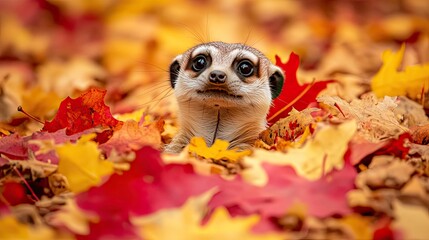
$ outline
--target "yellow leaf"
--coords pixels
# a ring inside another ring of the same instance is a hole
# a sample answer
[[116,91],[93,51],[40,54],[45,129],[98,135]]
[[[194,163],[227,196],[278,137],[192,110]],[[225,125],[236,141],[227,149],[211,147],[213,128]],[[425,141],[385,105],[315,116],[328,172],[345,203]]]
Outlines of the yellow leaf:
[[15,217],[10,215],[0,217],[0,239],[5,240],[27,239],[32,240],[60,239],[72,239],[69,235],[59,232],[55,232],[50,228],[49,228],[44,225],[40,225],[36,224],[33,226],[27,225],[19,222]]
[[200,137],[195,137],[190,140],[189,152],[194,153],[202,157],[215,160],[226,159],[234,162],[243,157],[251,154],[253,152],[250,150],[246,150],[232,149],[228,150],[229,142],[220,139],[216,139],[215,143],[210,147],[208,147],[204,139]]
[[39,87],[36,87],[29,90],[25,91],[22,97],[22,106],[25,111],[38,118],[43,119],[51,113],[55,112],[58,108],[62,100],[56,93],[52,92],[46,92]]
[[263,168],[262,163],[267,162],[271,164],[284,165],[289,165],[294,168],[298,175],[302,176],[310,180],[315,180],[320,178],[323,173],[327,173],[335,169],[342,169],[344,165],[343,157],[348,148],[348,143],[355,133],[357,128],[355,119],[337,126],[331,125],[325,127],[316,132],[314,139],[307,140],[307,142],[302,148],[296,149],[295,148],[289,149],[287,153],[277,152],[260,149],[256,149],[252,156],[244,157],[244,164],[250,167],[242,171],[242,175],[244,179],[253,184],[261,186],[265,185],[268,180],[267,174]]
[[11,216],[7,216],[0,218],[0,229],[4,229],[0,232],[0,239],[29,239],[30,233],[28,226],[17,221],[14,217],[10,215]]
[[373,230],[371,226],[371,223],[369,219],[357,214],[353,214],[340,219],[339,221],[347,225],[352,231],[354,235],[354,239],[371,239],[373,235]]
[[[117,114],[114,116],[117,120],[125,122],[129,120],[132,120],[139,123],[146,109],[139,109],[130,113],[118,114]],[[145,116],[145,123],[142,125],[147,125],[151,122],[149,116]]]
[[414,99],[419,99],[423,88],[424,88],[427,93],[429,86],[429,63],[422,65],[407,66],[404,71],[398,71],[398,68],[401,64],[405,49],[405,45],[402,45],[400,50],[396,53],[389,51],[385,51],[382,56],[383,61],[383,65],[377,74],[372,78],[371,87],[377,97],[390,96],[408,96]]
[[233,240],[238,239],[285,239],[279,234],[264,234],[258,235],[251,232],[251,228],[259,221],[259,217],[255,215],[248,217],[239,217],[231,218],[228,212],[225,208],[217,208],[211,217],[208,223],[203,226],[200,225],[206,211],[206,205],[215,191],[212,190],[198,197],[191,197],[182,208],[161,210],[152,215],[141,218],[136,218],[132,219],[133,224],[137,226],[143,239],[163,239],[190,240],[211,239],[215,240],[220,239],[225,240],[229,239]]
[[93,133],[88,135],[84,136],[75,144],[68,143],[56,148],[60,160],[58,166],[58,172],[66,176],[69,184],[70,190],[76,193],[82,192],[90,188],[90,187],[98,185],[101,181],[101,177],[111,174],[113,171],[113,163],[100,159],[100,153],[95,142],[89,140],[94,137]]

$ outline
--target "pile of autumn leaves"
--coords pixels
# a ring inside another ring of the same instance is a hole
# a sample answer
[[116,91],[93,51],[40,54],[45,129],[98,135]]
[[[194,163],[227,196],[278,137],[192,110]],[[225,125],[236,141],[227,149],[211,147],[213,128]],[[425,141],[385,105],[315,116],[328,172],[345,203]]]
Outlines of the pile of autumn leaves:
[[2,184],[0,200],[0,239],[97,239],[101,238],[138,239],[275,239],[299,238],[320,239],[346,238],[351,239],[428,239],[429,235],[424,227],[429,225],[428,203],[429,150],[427,146],[428,119],[420,105],[404,97],[375,98],[386,95],[406,95],[417,100],[428,77],[429,66],[413,66],[402,72],[397,71],[405,47],[397,53],[386,52],[383,57],[384,65],[372,82],[373,93],[349,103],[338,97],[316,96],[331,80],[299,85],[295,74],[299,64],[299,56],[292,54],[287,63],[276,62],[285,70],[287,80],[282,94],[276,101],[268,117],[271,127],[263,132],[252,150],[242,151],[228,148],[228,142],[217,140],[213,146],[207,146],[203,139],[194,137],[188,147],[179,155],[163,155],[159,150],[171,136],[169,123],[143,111],[113,116],[104,102],[105,90],[91,89],[75,99],[68,98],[63,101],[54,119],[45,123],[42,130],[25,137],[2,130],[0,141],[0,176]]

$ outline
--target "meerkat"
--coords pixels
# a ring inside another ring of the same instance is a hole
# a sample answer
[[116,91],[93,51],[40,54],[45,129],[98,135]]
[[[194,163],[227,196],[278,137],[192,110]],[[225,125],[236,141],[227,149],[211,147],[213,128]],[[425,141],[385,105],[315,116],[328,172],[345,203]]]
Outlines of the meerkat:
[[195,136],[204,138],[208,146],[212,145],[217,138],[230,142],[230,148],[249,148],[267,126],[266,117],[273,99],[280,94],[284,80],[283,70],[270,62],[266,56],[255,48],[239,43],[210,42],[195,46],[178,56],[172,61],[169,71],[171,85],[178,103],[179,110],[178,114],[179,130],[177,134],[163,150],[168,153],[180,153],[184,147],[189,144],[191,138]]

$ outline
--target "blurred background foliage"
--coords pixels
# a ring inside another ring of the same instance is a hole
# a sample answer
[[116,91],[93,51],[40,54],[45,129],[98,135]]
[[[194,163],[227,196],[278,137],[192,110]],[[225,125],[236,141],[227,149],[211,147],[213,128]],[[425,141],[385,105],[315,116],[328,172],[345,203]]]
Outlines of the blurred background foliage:
[[[364,0],[305,0],[301,1],[285,0],[180,0],[176,1],[164,0],[151,1],[131,0],[0,0],[0,77],[11,79],[1,85],[2,89],[9,92],[11,101],[26,105],[24,94],[19,91],[24,87],[37,87],[46,93],[54,93],[60,98],[75,96],[91,86],[100,86],[108,89],[108,99],[115,112],[124,112],[145,106],[152,99],[163,94],[169,95],[167,71],[171,58],[196,44],[209,41],[242,42],[258,48],[273,60],[276,54],[285,59],[292,50],[301,56],[302,82],[307,78],[327,78],[348,79],[360,86],[368,84],[369,79],[381,65],[381,52],[386,49],[397,49],[402,42],[407,42],[411,47],[405,61],[416,63],[429,61],[429,0],[382,0],[378,1]],[[342,94],[346,99],[363,92],[365,88]],[[46,115],[46,111],[36,115],[42,118]]]

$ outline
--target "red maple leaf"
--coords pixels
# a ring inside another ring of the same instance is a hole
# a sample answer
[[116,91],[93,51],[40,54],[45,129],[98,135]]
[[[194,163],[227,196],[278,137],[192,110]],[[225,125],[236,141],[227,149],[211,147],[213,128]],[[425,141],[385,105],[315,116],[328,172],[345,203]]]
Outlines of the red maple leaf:
[[[95,127],[100,127],[109,128],[110,130],[114,130],[121,127],[123,123],[115,119],[110,112],[110,108],[104,103],[104,97],[106,94],[106,90],[94,89],[90,89],[79,97],[75,99],[68,97],[61,102],[59,109],[54,119],[50,122],[46,122],[42,130],[43,131],[54,132],[64,128],[66,129],[66,134],[71,135]],[[108,140],[103,138],[104,142]],[[111,136],[112,131],[109,131]]]
[[280,57],[276,55],[276,65],[280,67],[284,71],[285,77],[285,81],[280,95],[274,99],[268,114],[267,119],[270,126],[281,118],[287,117],[289,112],[293,107],[298,110],[304,110],[310,103],[314,102],[319,92],[326,88],[327,84],[334,82],[334,80],[328,80],[315,82],[314,79],[312,83],[300,85],[297,79],[297,72],[299,65],[299,56],[292,52],[287,63],[282,63]]
[[350,190],[354,188],[354,180],[357,173],[351,164],[346,163],[345,167],[339,171],[333,171],[316,181],[310,181],[295,174],[294,169],[289,166],[281,166],[266,164],[264,166],[270,178],[266,186],[260,187],[248,184],[239,179],[237,179],[228,184],[221,186],[220,191],[214,195],[209,204],[210,210],[220,206],[226,207],[232,216],[258,214],[261,216],[261,221],[256,226],[254,230],[258,232],[263,232],[273,230],[278,230],[276,224],[271,220],[283,216],[294,203],[302,203],[307,206],[309,215],[317,217],[325,217],[337,214],[347,214],[351,212],[346,199],[346,193]]
[[[147,146],[136,152],[136,158],[131,164],[130,170],[121,174],[114,174],[102,185],[98,187],[94,187],[78,195],[76,200],[80,208],[98,215],[100,219],[99,223],[91,225],[91,233],[93,228],[97,228],[97,232],[101,235],[95,236],[91,239],[98,239],[104,236],[114,233],[119,237],[130,234],[129,215],[142,215],[149,214],[161,209],[181,206],[190,196],[194,196],[202,193],[217,185],[222,181],[218,176],[202,176],[194,172],[192,165],[188,164],[184,165],[178,164],[163,164],[159,151]],[[113,224],[113,222],[123,222],[120,224]]]

